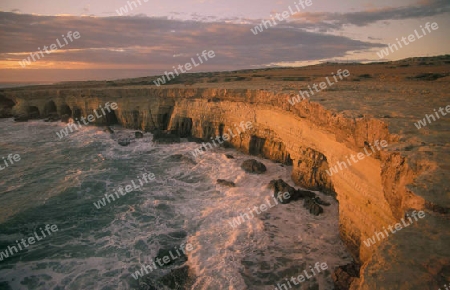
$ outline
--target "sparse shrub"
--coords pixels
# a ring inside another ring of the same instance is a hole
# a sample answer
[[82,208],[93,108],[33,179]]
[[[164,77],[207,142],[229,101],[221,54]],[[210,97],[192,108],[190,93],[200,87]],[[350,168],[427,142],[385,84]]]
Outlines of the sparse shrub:
[[447,76],[447,74],[433,73],[422,73],[412,77],[408,77],[408,79],[424,80],[429,81],[437,80],[438,79]]
[[309,80],[309,78],[307,77],[285,77],[281,80],[286,81],[302,81]]

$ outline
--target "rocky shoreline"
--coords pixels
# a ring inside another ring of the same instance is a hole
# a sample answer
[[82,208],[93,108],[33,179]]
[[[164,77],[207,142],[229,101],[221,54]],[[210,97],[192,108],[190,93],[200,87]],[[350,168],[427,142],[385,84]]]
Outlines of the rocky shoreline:
[[[256,82],[228,84],[223,88],[216,84],[200,84],[192,86],[174,85],[160,87],[148,86],[109,87],[100,85],[37,87],[4,90],[0,91],[0,111],[3,117],[22,116],[33,118],[54,118],[65,114],[75,118],[88,115],[100,105],[108,101],[118,103],[118,109],[110,117],[96,120],[95,125],[105,126],[115,122],[127,128],[155,132],[162,142],[178,142],[179,138],[194,138],[208,141],[210,137],[220,135],[240,122],[250,120],[254,126],[251,130],[228,141],[226,145],[250,155],[260,156],[274,161],[293,166],[291,179],[301,187],[334,195],[339,202],[340,234],[354,258],[356,264],[339,267],[334,274],[337,289],[437,289],[448,278],[450,250],[442,245],[448,238],[449,216],[448,145],[446,141],[450,124],[445,118],[435,127],[430,126],[424,131],[414,130],[413,122],[434,108],[450,102],[448,81],[419,81],[410,79],[411,75],[430,69],[412,65],[395,71],[386,69],[386,64],[349,67],[350,72],[372,72],[373,78],[355,83],[352,79],[339,84],[339,89],[321,92],[319,99],[304,100],[292,107],[287,100],[293,93],[281,82],[260,83]],[[408,228],[371,248],[363,247],[362,242],[384,226],[394,223],[412,209],[426,211],[427,217],[421,224]],[[325,173],[327,169],[345,156],[358,153],[376,140],[386,140],[390,146],[365,159],[363,164],[356,164],[331,177]],[[308,192],[288,187],[282,179],[271,183],[275,193],[284,190],[303,200],[312,214],[320,214],[322,208],[319,200]],[[317,77],[334,69],[331,65],[297,70]],[[408,273],[408,281],[401,280],[398,273]],[[449,69],[447,64],[436,67],[436,71]],[[408,106],[405,106],[405,91],[408,97]],[[404,85],[398,85],[399,74]],[[424,93],[434,97],[424,98]]]

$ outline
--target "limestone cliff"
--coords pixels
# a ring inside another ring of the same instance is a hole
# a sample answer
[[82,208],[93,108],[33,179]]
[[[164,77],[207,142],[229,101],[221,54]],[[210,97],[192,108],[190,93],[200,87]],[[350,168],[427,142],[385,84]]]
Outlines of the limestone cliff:
[[[291,107],[287,99],[292,93],[279,93],[269,90],[245,89],[239,88],[227,89],[196,87],[189,88],[172,86],[163,88],[145,87],[111,88],[51,88],[28,90],[5,90],[1,97],[5,108],[13,114],[32,114],[42,117],[50,113],[68,114],[74,117],[86,116],[105,102],[115,102],[119,105],[113,116],[96,120],[96,125],[104,125],[115,120],[125,127],[150,131],[157,129],[177,131],[182,137],[193,136],[209,141],[211,137],[220,135],[229,130],[235,132],[241,121],[252,123],[252,128],[232,138],[229,142],[235,148],[248,154],[259,155],[271,160],[293,166],[292,178],[295,183],[301,186],[335,195],[339,203],[340,234],[355,258],[362,264],[361,277],[353,280],[352,289],[436,289],[443,285],[440,277],[445,274],[450,258],[448,243],[448,199],[430,198],[421,182],[416,183],[425,172],[436,172],[440,166],[437,161],[427,161],[422,152],[413,153],[403,148],[402,134],[389,132],[390,120],[336,109],[329,105],[306,100]],[[370,247],[364,246],[362,242],[384,227],[395,224],[411,209],[426,210],[427,219]],[[325,171],[342,160],[345,156],[356,155],[377,140],[387,140],[389,147],[330,176]]]

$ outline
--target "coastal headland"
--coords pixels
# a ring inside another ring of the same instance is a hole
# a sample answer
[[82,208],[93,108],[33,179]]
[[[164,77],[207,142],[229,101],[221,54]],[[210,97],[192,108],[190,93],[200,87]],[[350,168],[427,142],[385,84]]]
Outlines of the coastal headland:
[[[342,267],[335,271],[335,284],[350,289],[437,289],[444,284],[450,272],[449,226],[450,188],[449,146],[450,116],[442,116],[418,131],[415,124],[434,109],[450,105],[450,55],[437,57],[408,59],[394,62],[370,64],[332,63],[300,68],[278,68],[209,73],[183,74],[172,81],[158,87],[152,83],[156,76],[114,81],[69,82],[51,85],[4,89],[0,90],[0,117],[45,118],[52,115],[67,115],[74,119],[91,114],[99,106],[108,102],[116,102],[119,109],[109,112],[106,118],[95,119],[94,125],[108,125],[117,123],[125,127],[149,131],[169,131],[183,137],[193,137],[208,141],[211,137],[221,135],[243,120],[252,122],[252,129],[227,141],[229,145],[247,154],[261,156],[270,160],[292,166],[292,180],[299,186],[336,196],[339,203],[340,234],[357,263],[362,266],[357,274]],[[362,244],[382,228],[396,223],[413,210],[425,212],[426,218],[369,247]],[[287,100],[339,69],[348,69],[350,76],[293,105]],[[335,164],[370,147],[376,140],[385,140],[388,146],[330,176],[326,171]],[[409,279],[399,279],[399,273]]]

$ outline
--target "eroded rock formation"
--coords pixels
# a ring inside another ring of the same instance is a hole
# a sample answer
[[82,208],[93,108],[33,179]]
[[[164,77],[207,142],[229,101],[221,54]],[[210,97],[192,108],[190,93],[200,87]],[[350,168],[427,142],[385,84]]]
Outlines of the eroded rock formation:
[[[408,272],[418,289],[428,289],[429,285],[438,286],[437,275],[450,260],[450,251],[441,247],[450,235],[441,230],[448,227],[448,200],[425,194],[423,183],[413,184],[425,170],[434,170],[440,166],[421,155],[412,155],[396,149],[386,149],[331,176],[325,171],[347,156],[361,152],[367,143],[372,143],[376,140],[385,140],[390,144],[400,143],[400,136],[389,132],[387,120],[361,116],[350,116],[344,112],[339,113],[319,103],[304,101],[292,107],[286,100],[291,95],[263,90],[202,88],[138,88],[59,89],[5,90],[1,97],[3,116],[16,115],[26,115],[31,118],[56,113],[73,117],[85,116],[106,102],[116,102],[119,108],[107,117],[95,119],[95,125],[108,125],[114,121],[128,128],[147,131],[166,130],[177,138],[191,136],[206,141],[236,128],[243,121],[252,123],[252,128],[234,135],[225,143],[243,152],[293,166],[292,179],[297,185],[335,195],[339,203],[340,234],[357,262],[362,264],[360,276],[339,274],[352,289],[395,289],[380,287],[382,281],[387,285],[397,285],[398,277],[394,274],[403,271]],[[426,210],[429,217],[426,222],[392,236],[381,243],[368,247],[361,243],[388,225],[395,224],[411,208],[419,210]],[[412,244],[405,245],[412,237],[417,237]],[[376,280],[371,274],[378,271]],[[422,248],[425,254],[417,255]]]

